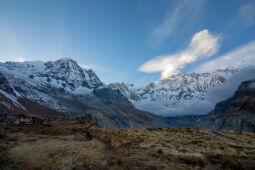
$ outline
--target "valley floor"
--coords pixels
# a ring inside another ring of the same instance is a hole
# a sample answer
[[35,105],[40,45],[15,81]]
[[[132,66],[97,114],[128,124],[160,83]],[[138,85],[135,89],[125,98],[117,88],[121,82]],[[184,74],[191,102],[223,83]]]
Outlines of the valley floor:
[[129,129],[109,130],[98,127],[95,122],[83,124],[77,124],[64,121],[55,121],[44,125],[13,125],[1,124],[0,129],[0,169],[98,169],[255,169],[255,134],[242,132],[244,133],[226,131],[212,132],[195,128],[136,129]]

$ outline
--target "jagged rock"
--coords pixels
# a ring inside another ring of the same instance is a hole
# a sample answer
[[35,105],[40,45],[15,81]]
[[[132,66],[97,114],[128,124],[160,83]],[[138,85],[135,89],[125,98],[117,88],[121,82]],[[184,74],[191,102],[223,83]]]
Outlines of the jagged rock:
[[88,141],[92,139],[91,134],[90,136],[89,132],[86,132],[82,133],[78,133],[74,136],[74,140],[83,141]]
[[229,130],[244,131],[255,132],[255,106],[255,80],[248,80],[250,81],[245,81],[241,83],[239,87],[235,93],[233,97],[229,98],[228,100],[217,103],[214,110],[207,115],[207,116],[200,120],[199,127],[204,128],[211,130]]

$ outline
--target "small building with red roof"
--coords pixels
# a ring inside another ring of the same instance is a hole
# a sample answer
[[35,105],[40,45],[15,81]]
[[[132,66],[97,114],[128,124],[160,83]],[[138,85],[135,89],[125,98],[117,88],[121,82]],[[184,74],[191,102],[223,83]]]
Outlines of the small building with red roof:
[[46,117],[34,116],[35,115],[26,114],[22,114],[18,116],[19,120],[19,123],[22,124],[30,124],[39,123],[43,123],[46,119]]
[[5,123],[17,123],[18,117],[14,115],[4,115],[2,119],[2,122]]

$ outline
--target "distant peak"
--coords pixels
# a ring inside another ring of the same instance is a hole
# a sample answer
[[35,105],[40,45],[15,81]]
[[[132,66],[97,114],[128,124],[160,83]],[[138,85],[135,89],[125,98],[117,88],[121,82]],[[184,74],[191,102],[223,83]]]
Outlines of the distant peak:
[[232,66],[234,67],[230,67],[222,69],[218,69],[214,71],[210,72],[183,72],[179,71],[172,74],[166,77],[161,78],[160,80],[165,80],[173,78],[177,76],[186,76],[184,75],[189,76],[199,75],[212,74],[218,74],[222,72],[228,73],[226,72],[232,73],[237,72],[241,69],[240,68],[239,66]]
[[59,59],[57,60],[74,60],[72,58],[68,57],[64,57]]
[[68,61],[69,63],[69,61],[78,63],[76,62],[77,61],[73,59],[68,57],[64,57],[66,58],[61,58],[55,61]]
[[57,64],[59,64],[70,65],[70,64],[75,66],[76,67],[80,68],[80,67],[77,62],[77,61],[71,58],[61,58],[63,59],[58,59],[58,60],[54,62]]

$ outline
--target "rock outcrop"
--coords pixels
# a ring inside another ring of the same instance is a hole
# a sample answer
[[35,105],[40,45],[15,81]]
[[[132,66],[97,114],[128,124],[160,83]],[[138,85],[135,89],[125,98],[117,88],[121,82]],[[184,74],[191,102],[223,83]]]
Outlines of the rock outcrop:
[[199,125],[201,128],[205,128],[211,130],[229,130],[244,131],[255,132],[255,80],[248,80],[250,81],[245,81],[241,83],[241,84],[235,93],[234,96],[229,99],[225,101],[220,102],[216,104],[215,109],[200,121]]

